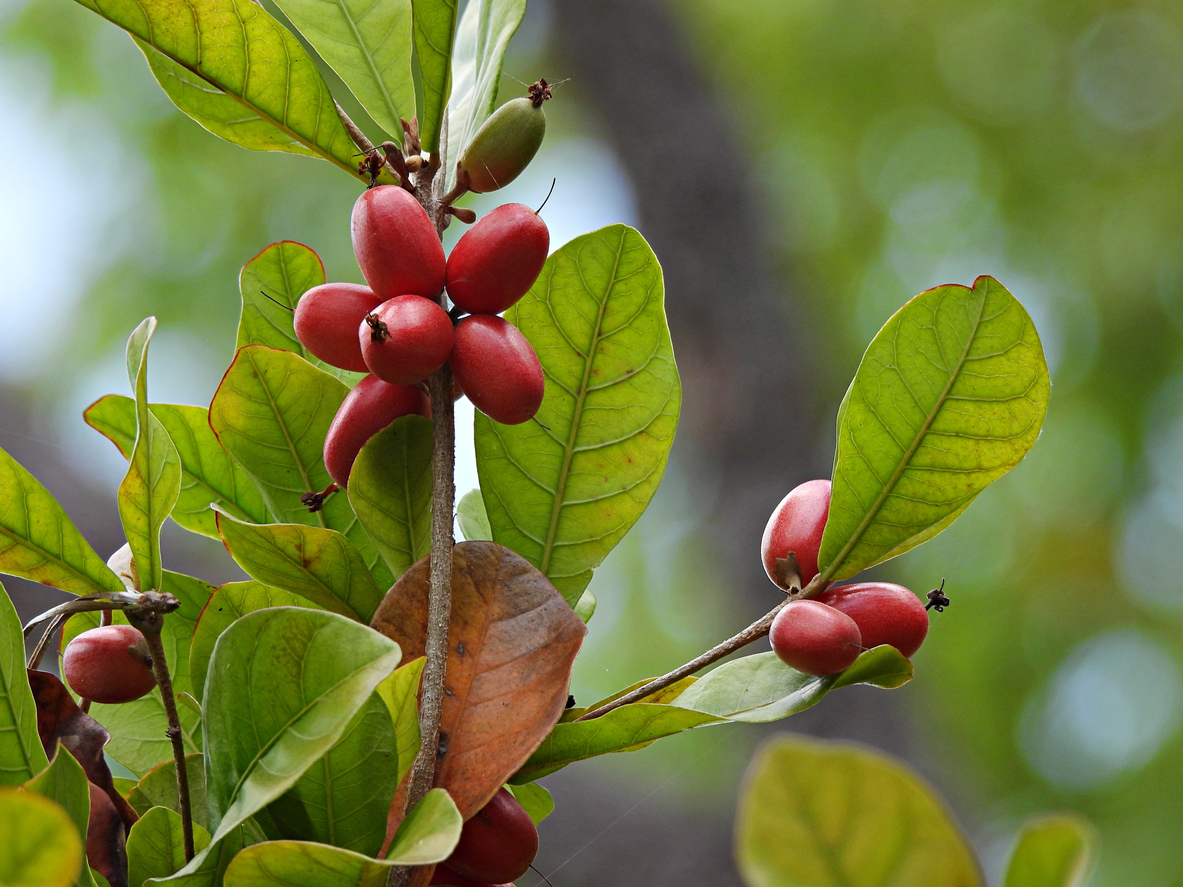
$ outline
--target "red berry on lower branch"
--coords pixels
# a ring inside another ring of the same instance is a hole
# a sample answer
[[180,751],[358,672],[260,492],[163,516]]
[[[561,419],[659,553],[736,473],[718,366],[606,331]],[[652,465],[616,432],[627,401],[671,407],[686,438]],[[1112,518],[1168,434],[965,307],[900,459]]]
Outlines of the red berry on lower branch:
[[862,639],[857,625],[851,617],[815,600],[802,600],[788,603],[779,612],[772,623],[769,636],[772,647],[777,656],[790,667],[807,674],[822,676],[838,673],[850,666],[862,651]]
[[62,672],[67,683],[81,698],[104,704],[117,704],[132,701],[149,693],[156,685],[146,640],[138,630],[128,625],[108,625],[82,632],[66,646],[63,656]]
[[501,788],[486,805],[464,824],[459,841],[451,856],[445,861],[447,868],[456,873],[479,882],[510,882],[526,874],[537,853],[539,844],[537,830],[523,807],[506,789]]
[[429,397],[418,387],[410,385],[392,385],[372,375],[362,379],[343,401],[326,435],[323,454],[325,466],[333,480],[342,488],[347,487],[351,468],[362,447],[375,434],[403,416],[415,414],[430,418],[431,413]]
[[356,257],[366,281],[382,302],[407,293],[435,299],[443,288],[446,264],[443,249],[434,226],[419,202],[403,188],[391,185],[372,188],[364,192],[355,203],[351,219],[352,241]]
[[868,582],[833,588],[818,596],[817,600],[849,616],[858,625],[864,646],[871,647],[886,644],[893,646],[906,658],[911,658],[925,640],[929,627],[929,617],[923,603],[909,590],[903,586],[880,582]]
[[513,887],[513,884],[491,884],[471,879],[453,871],[443,864],[438,864],[433,873],[430,883],[431,887],[469,887]]
[[356,332],[365,363],[371,373],[389,383],[407,385],[423,381],[442,367],[451,353],[454,338],[452,321],[440,305],[428,299],[414,295],[404,295],[384,302],[362,320]]
[[799,586],[803,587],[819,572],[818,555],[830,505],[831,481],[822,479],[805,482],[789,492],[773,511],[765,528],[761,546],[762,561],[769,579],[786,591],[794,581],[790,552],[794,555]]
[[495,421],[504,424],[519,424],[533,417],[542,403],[545,385],[545,379],[539,359],[525,336],[505,319],[489,315],[472,315],[462,320],[456,328],[454,345],[450,362],[456,381],[475,407]]
[[375,310],[382,301],[368,287],[347,283],[328,283],[313,288],[304,293],[297,304],[293,319],[294,329],[299,342],[318,358],[333,366],[350,371],[366,372],[367,368],[357,338],[357,328],[367,314]]
[[546,260],[549,247],[549,232],[541,217],[531,208],[522,204],[505,204],[489,212],[461,237],[447,259],[446,286],[451,301],[469,314],[500,314],[520,299],[530,288],[538,277]]

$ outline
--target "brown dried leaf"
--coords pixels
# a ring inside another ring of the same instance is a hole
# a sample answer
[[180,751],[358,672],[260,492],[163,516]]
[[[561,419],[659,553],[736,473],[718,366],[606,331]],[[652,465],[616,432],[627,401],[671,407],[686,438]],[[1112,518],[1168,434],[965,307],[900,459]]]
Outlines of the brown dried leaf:
[[91,782],[89,786],[90,794],[90,811],[86,841],[86,854],[89,865],[105,877],[111,887],[128,887],[128,861],[126,853],[126,833],[123,821],[115,805],[103,789]]
[[37,710],[37,723],[38,733],[47,755],[52,755],[57,740],[70,751],[82,767],[89,781],[105,792],[118,812],[124,826],[128,831],[138,819],[138,814],[116,788],[110,771],[103,755],[103,748],[111,736],[102,725],[81,710],[58,678],[52,674],[30,669],[28,675]]
[[[587,629],[549,580],[526,560],[509,549],[491,542],[473,541],[457,544],[453,553],[452,605],[441,737],[447,750],[438,757],[434,785],[447,789],[467,821],[529,757],[558,721],[566,703],[572,667]],[[401,646],[404,664],[425,654],[429,583],[428,557],[413,565],[386,594],[371,625]]]

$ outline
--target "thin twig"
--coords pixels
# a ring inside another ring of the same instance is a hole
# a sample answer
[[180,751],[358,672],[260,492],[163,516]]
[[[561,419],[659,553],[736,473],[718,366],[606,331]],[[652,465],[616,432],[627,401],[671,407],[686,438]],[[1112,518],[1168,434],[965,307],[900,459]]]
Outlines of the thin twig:
[[54,634],[68,618],[68,614],[57,614],[52,620],[40,639],[37,645],[34,649],[29,659],[27,667],[34,670],[38,668],[43,657],[49,641]]
[[584,721],[598,718],[621,706],[639,701],[710,665],[728,655],[767,635],[773,621],[782,608],[790,602],[812,598],[821,593],[829,584],[817,576],[804,589],[794,593],[790,592],[784,600],[769,612],[737,634],[676,669],[650,682],[579,717],[576,721]]
[[375,150],[375,146],[373,144],[347,114],[341,106],[334,99],[334,106],[339,117],[351,139],[360,151],[367,154]]

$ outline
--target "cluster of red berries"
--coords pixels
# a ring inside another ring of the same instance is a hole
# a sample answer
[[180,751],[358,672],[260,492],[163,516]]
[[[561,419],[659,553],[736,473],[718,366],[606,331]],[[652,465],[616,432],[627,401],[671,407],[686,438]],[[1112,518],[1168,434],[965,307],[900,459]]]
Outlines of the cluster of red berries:
[[[929,628],[928,610],[912,592],[901,585],[879,582],[866,582],[828,589],[815,599],[788,602],[774,618],[769,635],[774,652],[789,666],[804,673],[821,676],[844,671],[866,649],[885,644],[893,646],[908,659],[921,647]],[[761,548],[763,564],[770,579],[782,589],[802,588],[819,573],[818,554],[830,506],[831,484],[828,480],[813,480],[794,488],[777,506],[766,525]]]
[[444,887],[512,887],[511,882],[527,873],[539,847],[538,832],[526,811],[510,792],[501,788],[485,807],[464,823],[458,844],[448,859],[436,867],[430,883]]
[[[541,404],[544,390],[543,368],[528,341],[512,324],[498,316],[527,292],[541,271],[549,249],[549,230],[536,211],[520,204],[506,204],[490,212],[462,236],[447,260],[433,224],[419,202],[400,186],[376,186],[363,193],[354,206],[351,223],[353,248],[368,286],[330,282],[304,292],[295,309],[294,328],[299,341],[316,357],[341,369],[370,373],[346,396],[325,439],[324,462],[337,485],[345,487],[354,461],[364,442],[399,417],[415,414],[430,417],[431,405],[423,382],[449,362],[459,391],[491,419],[507,425],[531,420]],[[438,302],[445,288],[454,308],[451,315]]]

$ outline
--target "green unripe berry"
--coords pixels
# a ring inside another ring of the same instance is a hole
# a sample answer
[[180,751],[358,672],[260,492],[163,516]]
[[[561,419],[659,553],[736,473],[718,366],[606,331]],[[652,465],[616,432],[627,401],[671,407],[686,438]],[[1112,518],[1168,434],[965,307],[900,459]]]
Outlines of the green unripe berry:
[[525,168],[537,153],[545,135],[546,121],[542,106],[543,102],[550,97],[550,91],[544,79],[530,87],[530,96],[512,100],[498,108],[481,127],[463,152],[458,163],[458,182],[474,192],[485,193],[499,189],[515,179]]

